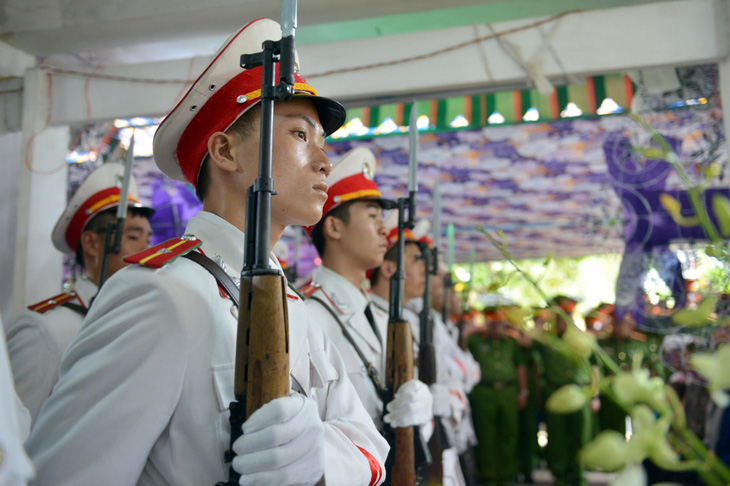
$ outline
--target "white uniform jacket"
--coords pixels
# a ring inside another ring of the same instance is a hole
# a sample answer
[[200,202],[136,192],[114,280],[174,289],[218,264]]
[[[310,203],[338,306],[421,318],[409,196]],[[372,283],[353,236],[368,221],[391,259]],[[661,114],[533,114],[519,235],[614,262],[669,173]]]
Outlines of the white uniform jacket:
[[[30,413],[33,424],[43,403],[48,397],[57,381],[62,356],[81,326],[83,319],[83,314],[64,306],[59,305],[43,313],[32,311],[27,309],[21,312],[8,332],[7,343],[17,393]],[[84,276],[78,276],[74,290],[79,298],[70,302],[87,307],[91,299],[97,292],[97,286]]]
[[[132,265],[109,278],[62,362],[59,383],[42,410],[26,446],[38,470],[37,485],[211,485],[228,478],[228,465],[222,460],[229,443],[229,404],[233,399],[234,354],[238,310],[228,298],[222,297],[214,278],[202,267],[182,257],[157,270]],[[325,478],[327,485],[368,485],[381,483],[388,447],[358,399],[338,352],[317,326],[309,325],[306,305],[291,291],[288,296],[290,362],[291,374],[308,396],[316,401],[325,427]],[[202,252],[222,264],[227,273],[237,279],[242,267],[244,234],[217,215],[201,212],[189,222],[187,232],[203,241]]]
[[34,469],[23,447],[24,442],[28,435],[30,427],[30,415],[20,401],[15,392],[8,358],[2,322],[0,319],[0,486],[23,486],[33,475]]
[[469,350],[462,350],[458,344],[458,329],[453,335],[444,322],[440,313],[432,310],[432,317],[434,324],[434,345],[436,349],[436,353],[440,360],[438,364],[438,381],[449,385],[452,400],[466,407],[460,414],[453,415],[450,420],[443,421],[450,439],[460,454],[465,452],[471,446],[476,445],[476,436],[473,428],[470,405],[467,396],[475,384],[481,380],[481,371],[479,365],[473,358]]
[[313,322],[321,327],[325,335],[331,339],[342,356],[349,376],[363,404],[378,428],[382,430],[383,403],[378,391],[368,374],[367,367],[344,334],[340,325],[328,310],[312,298],[323,301],[335,313],[365,357],[377,370],[381,386],[385,385],[385,355],[387,324],[387,314],[383,316],[381,310],[371,304],[371,310],[381,338],[376,335],[365,314],[365,310],[370,302],[369,295],[332,270],[322,266],[313,271],[312,282],[303,288],[308,298],[306,302]]

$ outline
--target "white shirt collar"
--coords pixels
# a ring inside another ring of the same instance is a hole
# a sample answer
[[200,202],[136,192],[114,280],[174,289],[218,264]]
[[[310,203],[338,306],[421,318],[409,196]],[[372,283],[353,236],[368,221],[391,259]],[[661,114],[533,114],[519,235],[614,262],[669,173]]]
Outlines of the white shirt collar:
[[313,273],[313,280],[322,286],[325,291],[345,313],[364,312],[369,302],[367,297],[362,290],[357,288],[348,280],[341,275],[326,267],[320,265]]
[[[245,237],[244,233],[226,220],[210,212],[200,211],[197,215],[189,220],[186,230],[186,234],[192,234],[202,241],[202,250],[208,257],[218,262],[218,257],[225,265],[226,272],[232,277],[239,278],[243,267]],[[280,262],[272,252],[269,261],[271,266],[281,270]]]

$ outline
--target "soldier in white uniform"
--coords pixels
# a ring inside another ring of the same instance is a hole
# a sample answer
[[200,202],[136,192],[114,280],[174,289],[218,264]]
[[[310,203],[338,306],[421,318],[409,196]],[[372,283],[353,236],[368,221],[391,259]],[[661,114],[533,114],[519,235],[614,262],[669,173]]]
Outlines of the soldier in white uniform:
[[[242,70],[239,65],[240,54],[260,52],[263,40],[280,38],[280,25],[266,18],[249,23],[231,37],[178,105],[161,124],[154,138],[155,162],[168,176],[193,183],[204,207],[189,223],[186,236],[165,242],[129,259],[140,264],[123,269],[105,284],[63,361],[58,385],[41,412],[27,445],[38,470],[37,484],[72,485],[94,484],[117,485],[211,485],[227,479],[229,466],[223,459],[230,440],[229,405],[232,399],[238,309],[205,267],[180,256],[187,252],[205,254],[233,280],[242,271],[247,187],[258,177],[261,68]],[[338,351],[309,319],[306,306],[293,290],[287,294],[291,395],[267,402],[243,423],[243,434],[234,442],[232,467],[241,475],[240,484],[314,484],[323,479],[330,485],[377,485],[384,479],[383,464],[389,448],[358,399]],[[277,242],[287,224],[312,225],[320,219],[331,165],[323,149],[324,139],[344,122],[344,107],[321,96],[297,74],[294,98],[274,104],[272,172],[278,194],[271,199],[271,246]],[[270,264],[280,267],[272,254]]]
[[[439,367],[439,381],[449,384],[450,395],[449,410],[449,419],[443,422],[450,440],[456,448],[467,485],[476,484],[473,448],[476,444],[476,435],[472,424],[471,409],[468,399],[468,395],[481,378],[481,369],[468,349],[462,349],[458,343],[459,339],[458,330],[452,322],[444,322],[442,315],[445,299],[444,284],[445,266],[440,264],[438,273],[431,276],[431,296],[432,316],[434,320],[434,341],[440,361],[444,365]],[[447,291],[449,296],[453,297],[453,287]],[[458,298],[453,302],[451,308],[458,303]]]
[[30,429],[30,414],[21,402],[15,391],[6,346],[4,329],[0,318],[0,432],[0,482],[0,486],[24,486],[34,473],[34,469],[22,445],[28,436]]
[[[406,308],[405,304],[412,299],[422,297],[425,289],[426,281],[426,267],[418,240],[409,228],[404,228],[405,251],[404,256],[404,268],[405,278],[403,284],[403,316],[411,325],[414,341],[414,356],[418,358],[418,342],[420,334],[420,326],[417,314]],[[384,311],[387,315],[389,307],[390,278],[397,272],[397,264],[398,216],[397,211],[390,211],[384,221],[386,232],[387,250],[382,264],[369,272],[368,276],[370,281],[373,294],[373,301],[376,307]]]
[[[104,230],[115,221],[125,167],[117,163],[105,163],[88,175],[76,191],[54,227],[52,234],[53,245],[60,251],[74,257],[82,271],[76,278],[73,287],[60,294],[32,305],[18,315],[8,333],[7,341],[16,389],[34,421],[57,380],[62,356],[81,325],[91,300],[97,292],[104,254],[105,236]],[[155,211],[139,203],[136,182],[130,178],[128,197],[128,210],[121,237],[120,253],[108,256],[107,277],[126,266],[122,258],[147,248],[152,234],[149,220]]]
[[393,208],[394,202],[383,199],[373,178],[376,166],[375,154],[363,147],[358,147],[349,152],[336,163],[330,177],[330,186],[322,220],[316,225],[307,229],[322,260],[322,266],[315,270],[311,281],[301,289],[307,300],[309,311],[342,354],[348,373],[363,403],[380,430],[383,430],[383,419],[393,427],[420,426],[431,420],[431,397],[427,386],[418,380],[411,380],[403,384],[387,407],[387,414],[383,417],[383,401],[388,313],[372,305],[366,277],[367,270],[381,265],[387,248],[386,234],[383,222],[383,209]]

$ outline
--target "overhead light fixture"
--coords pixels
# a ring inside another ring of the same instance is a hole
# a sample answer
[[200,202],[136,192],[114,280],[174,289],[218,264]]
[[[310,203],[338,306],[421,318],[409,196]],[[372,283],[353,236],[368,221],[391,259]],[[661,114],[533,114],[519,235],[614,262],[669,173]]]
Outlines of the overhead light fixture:
[[569,102],[564,110],[560,114],[561,118],[577,117],[583,114],[582,110],[573,102]]
[[375,135],[387,134],[399,130],[398,126],[391,117],[387,117],[375,130]]
[[539,112],[536,107],[530,107],[526,112],[522,118],[523,121],[529,122],[534,121],[538,121],[540,116]]
[[620,113],[625,110],[619,105],[611,98],[607,96],[602,102],[600,106],[596,112],[599,115],[604,115],[616,113]]
[[495,111],[488,117],[487,122],[490,124],[501,124],[505,122],[505,120],[504,116],[499,113],[500,112]]
[[449,125],[454,128],[468,127],[469,123],[469,122],[462,114],[458,115],[453,119]]

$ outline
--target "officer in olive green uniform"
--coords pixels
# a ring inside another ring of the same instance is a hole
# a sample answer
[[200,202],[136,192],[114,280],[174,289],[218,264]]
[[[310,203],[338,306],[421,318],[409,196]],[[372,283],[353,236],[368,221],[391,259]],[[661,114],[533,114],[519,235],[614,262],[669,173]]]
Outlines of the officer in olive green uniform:
[[[634,359],[641,359],[641,365],[650,369],[652,375],[657,376],[661,371],[661,361],[659,357],[659,343],[656,336],[649,336],[634,329],[634,321],[629,313],[617,322],[612,314],[613,320],[611,332],[604,338],[599,340],[599,344],[604,350],[619,366],[623,370],[630,370]],[[600,430],[614,430],[624,434],[626,430],[625,424],[627,412],[608,395],[602,395],[601,400],[601,408],[599,414]],[[610,374],[610,370],[605,369],[606,376]]]
[[526,372],[523,352],[516,339],[505,335],[506,321],[501,313],[488,313],[487,318],[487,334],[477,333],[471,335],[468,340],[468,347],[481,369],[481,380],[474,388],[469,396],[472,409],[473,421],[478,443],[475,449],[478,477],[488,486],[510,486],[517,472],[518,409],[524,408],[528,395]]
[[519,410],[518,461],[518,469],[522,478],[521,482],[529,484],[533,483],[532,473],[538,461],[539,446],[537,440],[539,410],[541,394],[540,385],[540,373],[541,365],[537,350],[532,339],[526,334],[521,334],[518,341],[523,350],[529,394],[525,408]]
[[[548,467],[555,479],[555,486],[576,486],[586,484],[583,474],[583,469],[577,459],[577,451],[590,440],[591,430],[591,413],[588,403],[582,409],[571,414],[554,414],[545,409],[545,419],[548,437],[546,452]],[[590,381],[589,372],[584,368],[579,367],[571,360],[548,346],[541,344],[537,345],[544,367],[544,396],[546,401],[551,394],[564,385],[571,384],[585,385]],[[560,315],[551,316],[553,327],[548,332],[555,332],[558,337],[563,336],[568,324]],[[572,315],[576,303],[570,299],[556,299],[554,304],[560,306],[567,314]]]

